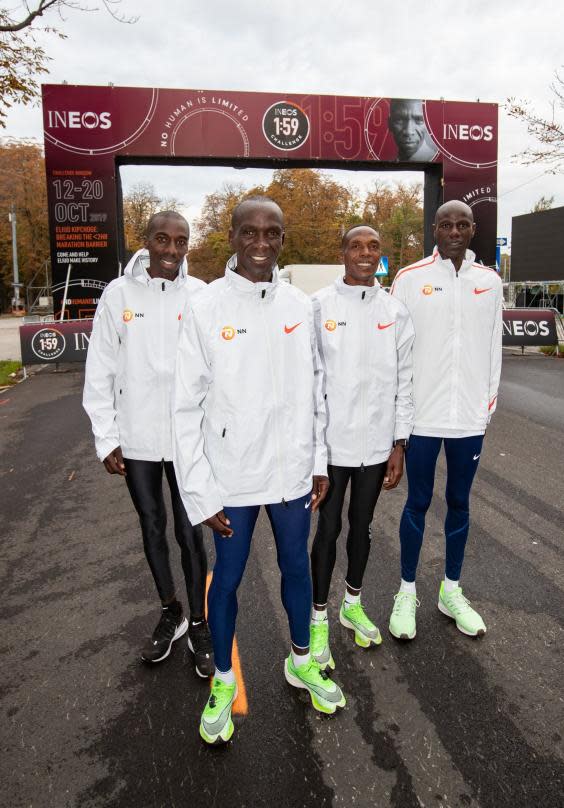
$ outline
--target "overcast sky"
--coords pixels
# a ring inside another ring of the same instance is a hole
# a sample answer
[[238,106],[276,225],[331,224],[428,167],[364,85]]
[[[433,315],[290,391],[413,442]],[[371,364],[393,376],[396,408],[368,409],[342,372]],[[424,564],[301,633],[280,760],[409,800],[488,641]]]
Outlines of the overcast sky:
[[[102,10],[90,13],[68,10],[61,20],[57,14],[45,15],[42,24],[54,25],[69,36],[66,40],[42,33],[37,37],[52,58],[48,83],[106,84],[203,89],[363,95],[374,96],[504,102],[511,96],[527,99],[544,115],[550,115],[550,86],[555,70],[564,64],[564,5],[550,0],[447,1],[423,2],[380,0],[287,0],[283,3],[260,3],[255,0],[189,2],[185,0],[123,0],[119,8],[126,15],[140,15],[135,25],[121,25]],[[542,166],[525,167],[511,158],[530,143],[524,127],[500,110],[498,194],[498,234],[510,236],[512,216],[528,212],[541,195],[555,197],[554,205],[564,205],[564,176],[544,175]],[[196,216],[204,195],[218,188],[224,180],[251,185],[267,181],[271,172],[131,166],[121,172],[125,190],[139,180],[151,180],[160,195],[174,196],[183,201],[190,217]],[[4,136],[42,138],[40,107],[17,107],[10,112]],[[357,180],[364,189],[373,177],[365,172]],[[343,180],[355,183],[355,174],[345,174]],[[401,180],[417,178],[418,174],[401,174]],[[390,174],[373,174],[390,181]]]

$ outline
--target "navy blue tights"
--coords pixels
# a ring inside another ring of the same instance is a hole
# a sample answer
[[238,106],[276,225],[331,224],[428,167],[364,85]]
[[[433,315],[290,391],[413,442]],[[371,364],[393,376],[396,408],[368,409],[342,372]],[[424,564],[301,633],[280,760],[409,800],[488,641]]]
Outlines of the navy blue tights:
[[[225,672],[231,668],[231,654],[238,608],[237,591],[243,575],[250,551],[252,535],[261,506],[225,507],[224,511],[234,532],[232,537],[224,538],[214,532],[216,560],[208,596],[208,621],[212,637],[216,667]],[[280,503],[265,506],[272,527],[277,549],[277,559],[281,574],[281,595],[283,604],[288,616],[292,643],[299,647],[309,647],[309,629],[312,593],[307,545],[311,518],[311,494],[284,504]]]
[[445,574],[450,580],[459,580],[469,528],[469,502],[470,492],[482,448],[483,434],[464,438],[439,438],[419,436],[411,436],[406,454],[406,467],[408,483],[408,496],[400,522],[401,566],[402,580],[414,582],[424,533],[426,513],[430,505],[433,493],[436,462],[441,446],[444,441],[447,470],[446,499],[448,509],[445,522],[446,552]]

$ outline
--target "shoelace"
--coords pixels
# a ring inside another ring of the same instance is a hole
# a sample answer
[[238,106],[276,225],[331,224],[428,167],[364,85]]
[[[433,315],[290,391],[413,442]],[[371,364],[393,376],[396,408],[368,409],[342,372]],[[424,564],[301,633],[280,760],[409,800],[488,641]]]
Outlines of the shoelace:
[[412,611],[415,612],[416,607],[420,606],[420,601],[414,596],[409,593],[403,592],[398,592],[394,597],[394,607],[393,612],[396,613],[402,608],[403,604],[409,603]]
[[153,635],[169,639],[173,637],[177,627],[177,619],[171,611],[163,609],[161,616]]
[[473,611],[469,601],[463,594],[461,590],[457,591],[455,590],[450,596],[448,605],[451,609],[457,613],[460,613],[466,611]]
[[191,624],[189,628],[189,634],[195,648],[198,652],[207,654],[211,653],[213,648],[211,638],[207,624],[208,623],[203,622],[197,625]]

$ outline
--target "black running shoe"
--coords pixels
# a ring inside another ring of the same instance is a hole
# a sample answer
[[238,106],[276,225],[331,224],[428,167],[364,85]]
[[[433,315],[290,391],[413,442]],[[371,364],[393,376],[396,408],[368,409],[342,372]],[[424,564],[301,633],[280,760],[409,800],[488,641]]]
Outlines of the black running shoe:
[[161,617],[152,635],[151,640],[147,643],[142,652],[142,660],[147,662],[154,663],[162,661],[170,654],[172,643],[185,634],[188,628],[188,621],[183,615],[182,606],[180,602],[176,601],[168,606],[163,606]]
[[200,677],[205,678],[213,675],[215,670],[214,658],[211,637],[207,621],[203,620],[195,624],[191,622],[188,629],[188,646],[190,650],[194,654],[196,671]]

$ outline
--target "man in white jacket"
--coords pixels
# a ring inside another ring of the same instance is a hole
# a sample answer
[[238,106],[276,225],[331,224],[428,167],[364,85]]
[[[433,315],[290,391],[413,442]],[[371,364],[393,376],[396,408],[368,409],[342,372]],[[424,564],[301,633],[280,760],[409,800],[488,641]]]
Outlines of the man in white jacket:
[[[138,251],[127,265],[123,276],[113,281],[106,287],[97,308],[87,357],[83,404],[92,422],[97,454],[109,473],[124,476],[140,521],[145,552],[162,605],[161,619],[142,652],[142,659],[147,662],[159,662],[168,656],[173,642],[188,632],[188,645],[194,653],[197,673],[204,678],[212,674],[214,666],[211,640],[205,617],[205,593],[207,565],[201,527],[190,524],[180,497],[172,461],[171,397],[177,344],[184,310],[206,284],[187,275],[186,255],[189,236],[188,222],[176,212],[165,211],[154,215],[148,223],[144,250]],[[163,469],[166,475],[171,495],[176,539],[179,545],[190,611],[190,625],[184,616],[182,605],[177,599],[169,561],[166,527],[167,518],[162,489]]]
[[324,438],[325,412],[322,391],[322,374],[317,350],[311,300],[298,289],[279,282],[276,262],[284,240],[283,214],[278,205],[266,197],[251,197],[234,208],[229,238],[235,254],[227,264],[225,276],[209,285],[185,321],[178,352],[174,411],[175,462],[181,495],[192,523],[207,523],[214,531],[216,561],[208,598],[208,612],[216,664],[213,688],[200,723],[200,736],[208,743],[227,742],[234,730],[230,711],[237,692],[231,657],[237,611],[237,590],[243,576],[260,507],[264,504],[273,529],[282,579],[282,601],[288,616],[292,646],[284,667],[287,682],[309,692],[314,708],[330,714],[346,703],[340,688],[324,674],[309,654],[309,619],[311,607],[311,584],[307,546],[311,513],[324,498],[328,486]]
[[502,284],[497,272],[475,262],[475,254],[467,249],[476,229],[471,208],[460,201],[450,201],[440,207],[436,214],[434,230],[437,245],[432,255],[398,272],[392,287],[392,294],[406,305],[412,317],[416,334],[413,351],[413,373],[415,416],[414,427],[406,457],[408,496],[400,523],[401,581],[388,627],[396,638],[411,639],[416,635],[415,613],[417,604],[415,578],[424,531],[426,513],[432,499],[436,461],[442,444],[445,450],[447,473],[446,495],[447,513],[445,524],[446,550],[445,576],[439,587],[438,609],[456,622],[459,630],[468,636],[482,636],[486,630],[483,620],[464,596],[459,582],[469,528],[469,503],[470,491],[481,453],[485,430],[496,407],[502,357]]
[[336,543],[342,527],[341,515],[346,490],[350,480],[349,527],[347,541],[348,564],[339,617],[341,623],[353,631],[356,643],[363,648],[382,643],[380,631],[367,616],[361,602],[361,589],[370,550],[370,527],[381,488],[389,490],[397,487],[403,472],[403,453],[411,432],[413,419],[412,388],[412,344],[415,333],[406,306],[383,291],[375,277],[381,255],[380,237],[373,228],[360,225],[349,229],[343,236],[342,251],[346,274],[313,296],[316,329],[326,380],[326,391],[329,494],[321,506],[317,530],[312,548],[313,609],[311,627],[311,651],[322,668],[335,667],[328,640],[327,602],[336,556]]

